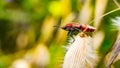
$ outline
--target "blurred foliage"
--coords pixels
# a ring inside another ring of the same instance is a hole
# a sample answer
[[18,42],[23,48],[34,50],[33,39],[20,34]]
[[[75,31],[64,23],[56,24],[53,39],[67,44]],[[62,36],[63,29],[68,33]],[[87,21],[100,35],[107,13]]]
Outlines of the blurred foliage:
[[[65,31],[60,30],[52,27],[56,25],[62,26],[70,22],[78,22],[80,21],[84,23],[84,22],[89,24],[90,20],[94,19],[95,15],[96,3],[97,0],[0,0],[0,68],[20,68],[19,66],[21,66],[21,68],[61,68],[62,67],[62,63],[65,53],[65,48],[62,46],[65,46],[66,41],[67,37],[67,32]],[[115,40],[117,36],[117,29],[116,31],[112,31],[110,27],[111,22],[112,23],[110,19],[120,15],[120,11],[116,11],[102,18],[100,24],[97,28],[99,29],[94,33],[98,33],[96,32],[101,31],[103,32],[105,36],[101,45],[99,49],[100,56],[101,55],[104,59],[104,56],[111,47]],[[107,5],[104,11],[101,12],[106,13],[116,8],[118,8],[117,7],[112,0],[108,0]],[[81,16],[87,15],[88,13],[88,17],[86,18],[86,16],[81,18]],[[101,10],[101,7],[97,9]],[[101,5],[105,3],[103,1],[103,3]],[[87,20],[83,21],[85,19]],[[115,64],[118,65],[118,64],[119,63]],[[103,61],[102,59],[101,62]],[[99,64],[98,67],[100,66]]]

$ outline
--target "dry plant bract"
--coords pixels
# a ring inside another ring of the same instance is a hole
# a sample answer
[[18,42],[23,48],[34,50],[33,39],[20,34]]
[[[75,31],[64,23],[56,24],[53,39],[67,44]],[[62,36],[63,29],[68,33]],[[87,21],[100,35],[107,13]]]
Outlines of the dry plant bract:
[[[117,39],[118,38],[117,40],[116,38],[116,41],[113,46],[111,52],[110,51],[108,56],[107,54],[107,58],[109,56],[108,60],[106,64],[107,68],[111,68],[111,65],[116,61],[119,59],[120,59],[120,57],[118,56],[120,53],[120,31],[119,31]],[[112,19],[113,25],[115,28],[113,29],[117,30],[120,30],[120,17],[116,17],[115,19]]]

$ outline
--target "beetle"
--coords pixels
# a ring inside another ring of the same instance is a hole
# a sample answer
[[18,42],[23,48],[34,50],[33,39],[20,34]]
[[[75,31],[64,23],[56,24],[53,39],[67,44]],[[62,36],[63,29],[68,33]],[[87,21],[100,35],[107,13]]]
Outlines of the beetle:
[[60,28],[64,29],[62,30],[71,31],[76,31],[89,32],[94,32],[96,28],[93,27],[85,24],[81,24],[75,23],[74,25],[73,23],[69,23],[64,26]]
[[64,26],[63,27],[55,26],[53,27],[57,27],[62,29],[68,31],[67,37],[68,36],[69,36],[73,38],[73,43],[75,40],[72,33],[76,31],[79,32],[85,32],[83,33],[89,32],[93,32],[97,29],[93,27],[85,24],[73,23],[69,23]]

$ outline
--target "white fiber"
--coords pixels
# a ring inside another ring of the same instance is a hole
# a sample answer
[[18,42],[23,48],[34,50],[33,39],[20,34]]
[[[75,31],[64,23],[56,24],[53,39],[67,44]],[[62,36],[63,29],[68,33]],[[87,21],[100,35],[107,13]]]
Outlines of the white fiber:
[[72,43],[69,48],[65,56],[63,64],[63,68],[94,68],[96,66],[98,59],[97,55],[96,55],[95,51],[92,46],[94,45],[92,45],[93,41],[92,43],[92,38],[87,36],[88,37],[80,37],[78,34],[76,38],[75,37],[75,42]]

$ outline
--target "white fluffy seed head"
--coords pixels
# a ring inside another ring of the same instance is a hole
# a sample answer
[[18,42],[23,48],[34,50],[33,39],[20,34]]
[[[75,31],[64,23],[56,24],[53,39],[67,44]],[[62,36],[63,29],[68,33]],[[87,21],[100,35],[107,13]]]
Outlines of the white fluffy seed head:
[[74,41],[69,47],[64,59],[63,66],[63,68],[94,68],[96,65],[98,61],[98,57],[96,53],[96,52],[92,46],[93,46],[92,42],[92,38],[87,36],[88,37],[82,37],[78,35],[77,35],[75,39],[75,43]]

